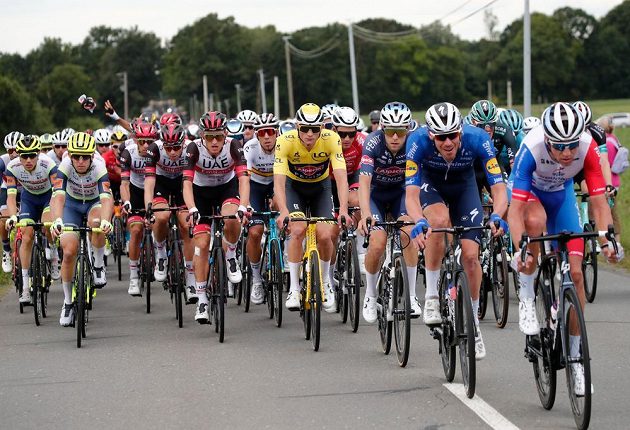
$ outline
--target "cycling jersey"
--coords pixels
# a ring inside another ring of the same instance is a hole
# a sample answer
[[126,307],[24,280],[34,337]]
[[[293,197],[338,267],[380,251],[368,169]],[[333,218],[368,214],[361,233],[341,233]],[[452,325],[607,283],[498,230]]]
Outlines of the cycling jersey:
[[333,170],[346,168],[339,136],[333,130],[322,129],[319,137],[310,151],[304,145],[300,140],[297,130],[292,130],[283,134],[277,138],[274,165],[273,170],[275,174],[281,174],[299,182],[319,182],[329,177],[329,165],[332,165]]
[[57,155],[53,149],[50,149],[46,154],[47,156],[53,160],[57,167],[61,162],[61,161],[57,156]]
[[460,139],[460,147],[455,158],[452,162],[448,162],[440,155],[431,139],[427,130],[419,129],[409,135],[407,142],[406,185],[413,185],[422,186],[422,177],[424,173],[436,180],[444,182],[456,182],[465,176],[470,176],[473,172],[473,164],[477,159],[481,160],[488,181],[491,186],[503,182],[502,174],[495,156],[495,150],[489,139],[489,135],[481,129],[468,125],[464,125]]
[[104,154],[102,156],[105,162],[108,174],[109,179],[111,183],[121,183],[121,173],[120,162],[113,149],[111,149]]
[[183,175],[184,180],[192,181],[194,185],[201,186],[208,186],[212,187],[225,184],[237,175],[239,177],[247,174],[247,165],[243,153],[243,149],[240,141],[227,137],[221,151],[216,157],[212,156],[208,151],[203,141],[198,139],[189,144],[186,150],[187,164],[184,170]]
[[7,167],[5,173],[7,177],[15,178],[16,185],[8,185],[8,194],[17,193],[17,183],[21,184],[24,190],[29,193],[35,195],[45,194],[51,190],[53,185],[51,179],[57,172],[57,167],[53,161],[49,157],[44,154],[39,154],[36,165],[32,171],[27,171],[23,166],[20,159],[16,158],[11,161]]
[[[366,139],[366,134],[361,132],[357,132],[350,147],[348,149],[344,149],[342,144],[342,150],[344,159],[346,164],[346,168],[347,174],[349,178],[353,176],[360,169],[361,157],[362,157],[363,145]],[[331,179],[335,182],[335,177],[331,175]],[[333,174],[332,173],[332,165],[329,173]],[[353,185],[350,182],[349,185]]]
[[597,124],[593,122],[588,122],[590,123],[586,124],[585,131],[591,135],[600,149],[606,146],[606,135],[604,129]]
[[406,155],[404,147],[394,155],[387,147],[383,130],[376,130],[368,135],[364,142],[363,147],[360,165],[360,175],[372,176],[371,187],[399,187],[403,185],[405,181],[405,175]]
[[99,198],[107,198],[111,197],[106,166],[102,160],[94,159],[86,173],[82,174],[77,173],[70,158],[65,157],[58,168],[57,177],[54,188],[55,194],[62,193],[71,199],[82,202],[91,201]]
[[186,152],[186,148],[184,145],[179,157],[172,161],[164,147],[163,141],[159,140],[149,146],[147,153],[147,157],[145,169],[145,176],[158,176],[172,179],[181,178],[184,170],[187,164]]
[[[250,174],[250,181],[267,185],[273,183],[273,169],[275,154],[273,150],[270,154],[265,153],[258,140],[255,137],[247,142],[244,147],[244,154],[247,164],[247,168]],[[262,210],[262,208],[257,209]]]
[[148,154],[143,156],[139,153],[138,146],[134,143],[132,144],[127,144],[122,152],[120,157],[121,169],[121,179],[130,181],[133,186],[140,188],[144,188],[145,169],[148,158]]

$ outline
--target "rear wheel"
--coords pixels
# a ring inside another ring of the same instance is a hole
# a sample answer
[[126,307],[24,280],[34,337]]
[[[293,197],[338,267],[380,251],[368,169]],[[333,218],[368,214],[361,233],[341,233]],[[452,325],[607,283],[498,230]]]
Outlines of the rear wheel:
[[346,296],[347,300],[349,315],[351,323],[352,331],[356,333],[359,325],[361,281],[362,282],[360,269],[359,265],[358,254],[355,248],[355,241],[350,239],[347,243],[346,254],[346,262],[345,285],[348,292]]
[[35,321],[36,325],[39,326],[42,315],[42,308],[41,293],[43,290],[42,273],[42,269],[40,265],[40,258],[38,246],[33,246],[31,256],[30,275],[32,282],[30,287]]
[[76,299],[75,323],[77,332],[77,348],[81,347],[82,340],[85,336],[86,310],[86,289],[84,272],[85,268],[85,257],[81,255],[78,257],[75,277]]
[[496,323],[499,328],[504,328],[507,322],[509,306],[509,272],[507,258],[507,254],[504,247],[494,248],[494,252],[492,257],[494,260],[492,273],[491,277],[492,281],[492,293],[493,307]]
[[183,328],[183,317],[184,283],[185,276],[182,261],[181,243],[176,241],[173,245],[173,252],[171,256],[170,280],[169,283],[175,296],[176,317],[178,321],[179,328]]
[[378,293],[377,300],[377,321],[379,334],[383,351],[386,355],[390,353],[392,340],[392,321],[388,321],[387,317],[390,304],[390,292],[384,280],[385,274],[381,270],[377,288]]
[[118,276],[118,280],[121,281],[122,279],[122,257],[124,250],[125,236],[124,238],[125,231],[122,220],[119,216],[115,216],[113,224],[114,230],[114,253],[116,257],[117,262]]
[[318,351],[320,343],[320,333],[322,298],[322,286],[320,276],[319,256],[316,251],[312,251],[309,259],[311,286],[311,295],[310,299],[311,337],[314,351]]
[[[582,263],[582,269],[584,281],[584,287],[586,299],[591,304],[594,300],[596,295],[598,276],[597,253],[597,242],[596,238],[589,238],[584,240],[584,257]],[[591,224],[587,222],[584,226],[584,232],[592,232],[593,228]]]
[[241,240],[240,263],[240,267],[242,274],[241,286],[240,287],[243,300],[244,304],[244,311],[249,312],[251,301],[251,294],[252,282],[251,269],[249,259],[246,252],[246,235]]
[[146,311],[146,313],[150,313],[151,309],[151,290],[150,290],[154,267],[155,263],[153,246],[153,242],[151,237],[151,233],[145,231],[144,235],[143,246],[143,259],[142,263],[144,268],[145,276],[144,282],[145,282]]
[[225,265],[225,259],[223,249],[219,247],[220,248],[215,248],[213,260],[213,283],[214,281],[212,292],[217,297],[213,297],[213,301],[216,300],[216,304],[215,331],[217,331],[219,335],[219,341],[223,344],[225,333],[225,304],[226,298],[227,276]]
[[472,308],[472,303],[467,278],[463,271],[457,273],[455,279],[455,287],[457,288],[456,311],[456,330],[459,342],[459,354],[463,380],[466,392],[468,398],[472,398],[475,392],[476,378],[475,336],[475,323]]
[[311,336],[311,308],[309,300],[306,296],[308,283],[307,278],[307,271],[306,266],[308,263],[308,259],[303,259],[302,263],[301,272],[301,283],[300,298],[301,314],[303,321],[304,331],[306,340],[310,340]]
[[281,327],[282,323],[282,311],[283,289],[283,280],[284,282],[283,270],[281,260],[282,253],[279,241],[278,240],[274,240],[271,245],[271,268],[268,274],[269,278],[271,281],[271,294],[269,295],[270,299],[273,303],[271,305],[277,327]]
[[454,302],[449,295],[449,288],[446,271],[442,271],[440,278],[439,293],[440,313],[442,317],[442,322],[441,326],[442,332],[440,338],[440,351],[444,374],[447,381],[452,382],[454,378],[456,366],[456,346],[454,317]]
[[394,308],[393,311],[393,323],[395,342],[398,361],[401,367],[405,367],[408,361],[410,345],[410,311],[409,282],[407,278],[407,272],[406,265],[402,256],[397,256],[394,262],[395,266],[395,273],[392,287]]

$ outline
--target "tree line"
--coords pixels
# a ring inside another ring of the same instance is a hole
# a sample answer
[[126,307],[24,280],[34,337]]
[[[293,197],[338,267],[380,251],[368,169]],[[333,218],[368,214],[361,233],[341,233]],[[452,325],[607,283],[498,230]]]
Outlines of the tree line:
[[[281,116],[288,116],[285,58],[283,35],[273,26],[250,28],[240,25],[231,17],[221,19],[215,14],[210,14],[181,29],[165,46],[155,34],[134,28],[93,27],[82,43],[74,45],[49,37],[26,55],[0,53],[0,136],[15,128],[27,132],[53,131],[63,127],[94,128],[106,121],[100,110],[88,117],[75,100],[83,92],[101,101],[109,97],[122,112],[121,72],[127,71],[130,114],[138,114],[149,100],[171,98],[186,111],[192,96],[202,101],[202,76],[208,75],[208,88],[216,100],[228,100],[233,115],[236,108],[235,84],[240,84],[242,108],[259,110],[261,105],[257,69],[263,68],[268,82],[274,75],[280,78]],[[487,36],[477,41],[465,41],[453,34],[450,27],[437,22],[417,28],[382,18],[368,19],[356,23],[366,34],[399,33],[402,37],[354,38],[361,113],[382,107],[388,101],[401,100],[417,111],[444,99],[464,106],[486,96],[490,85],[493,98],[499,105],[507,102],[506,81],[511,80],[515,104],[522,100],[523,20],[515,20],[500,33],[495,30],[497,19],[490,14],[486,16]],[[598,20],[581,9],[564,7],[549,15],[534,12],[531,17],[532,100],[539,101],[630,97],[630,0],[626,0]],[[335,47],[317,58],[291,57],[295,105],[310,101],[322,104],[333,102],[352,106],[347,27],[341,24],[304,28],[291,34],[290,43],[304,51],[311,51],[328,44]],[[272,85],[266,81],[267,107],[273,107]]]

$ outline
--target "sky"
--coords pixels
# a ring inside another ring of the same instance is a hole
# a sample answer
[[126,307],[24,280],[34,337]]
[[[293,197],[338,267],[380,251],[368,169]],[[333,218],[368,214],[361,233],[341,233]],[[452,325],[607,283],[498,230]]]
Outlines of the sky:
[[[137,26],[140,30],[153,32],[164,41],[174,36],[178,30],[211,13],[217,13],[221,19],[232,15],[237,23],[249,27],[274,25],[278,31],[289,33],[305,27],[320,26],[335,22],[348,23],[376,17],[387,18],[418,27],[439,20],[452,26],[452,31],[463,39],[477,40],[487,35],[482,11],[464,19],[468,15],[485,6],[493,0],[446,0],[438,1],[416,0],[363,0],[319,0],[315,1],[287,0],[168,0],[138,1],[108,0],[104,1],[76,0],[0,0],[0,52],[26,54],[37,47],[45,37],[56,37],[73,44],[80,44],[93,26],[104,25],[115,27],[128,27]],[[530,10],[550,14],[558,8],[568,6],[583,9],[598,19],[624,0],[530,0]],[[499,18],[498,29],[502,29],[523,14],[524,0],[497,0],[488,7]]]

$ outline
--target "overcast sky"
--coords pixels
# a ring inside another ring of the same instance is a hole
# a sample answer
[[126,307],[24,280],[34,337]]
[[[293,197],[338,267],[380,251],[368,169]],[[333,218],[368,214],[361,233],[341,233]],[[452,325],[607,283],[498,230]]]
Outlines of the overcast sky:
[[[379,17],[392,19],[418,27],[439,20],[452,25],[453,32],[466,39],[476,40],[486,35],[482,11],[466,19],[461,20],[492,0],[377,0],[358,1],[342,0],[312,0],[308,1],[290,0],[170,0],[134,1],[112,0],[99,1],[83,0],[0,0],[0,52],[16,52],[24,55],[39,45],[45,36],[58,37],[67,42],[78,44],[85,38],[90,28],[99,25],[115,27],[130,27],[136,25],[142,30],[154,32],[164,40],[170,39],[181,28],[210,13],[217,13],[221,19],[233,15],[239,24],[251,27],[273,25],[281,32],[291,32],[304,27],[325,25],[334,22],[344,23]],[[598,18],[604,15],[621,0],[530,0],[530,10],[549,14],[558,8],[566,6],[581,8]],[[523,0],[497,0],[489,7],[498,17],[500,30],[523,14]]]

